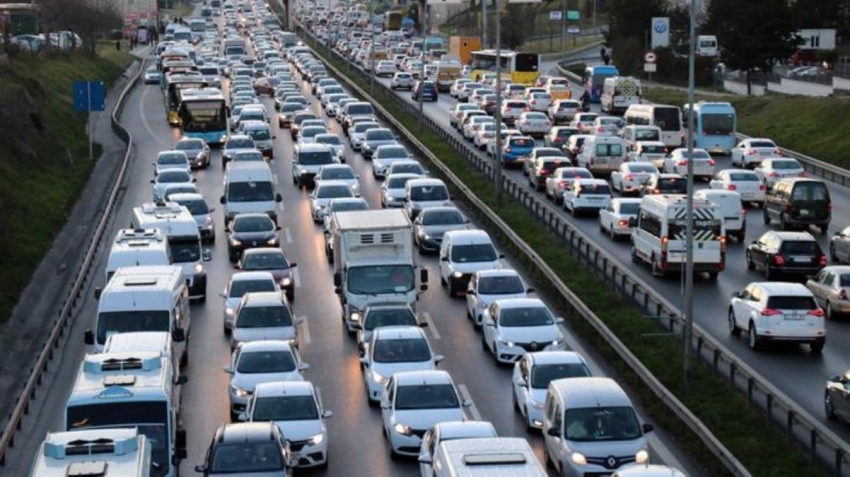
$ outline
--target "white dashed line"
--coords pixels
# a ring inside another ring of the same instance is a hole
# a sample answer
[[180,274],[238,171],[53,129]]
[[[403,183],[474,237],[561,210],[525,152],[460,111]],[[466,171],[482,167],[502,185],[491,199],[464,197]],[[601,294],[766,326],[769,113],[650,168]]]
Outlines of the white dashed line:
[[299,269],[297,266],[292,269],[293,271],[293,277],[296,289],[301,287],[301,279]]
[[288,243],[292,243],[292,238],[290,228],[289,229],[288,227],[284,229],[285,241]]
[[481,421],[483,420],[482,416],[471,397],[467,388],[465,384],[458,384],[457,387],[461,395],[464,400],[469,401],[470,405],[467,409],[468,409],[468,414],[476,421]]
[[428,329],[430,330],[431,334],[436,340],[440,340],[441,336],[437,329],[435,324],[429,312],[423,312],[422,315],[428,325]]
[[300,327],[300,336],[299,340],[304,344],[310,345],[311,341],[311,337],[308,318],[305,316],[301,316],[302,321]]

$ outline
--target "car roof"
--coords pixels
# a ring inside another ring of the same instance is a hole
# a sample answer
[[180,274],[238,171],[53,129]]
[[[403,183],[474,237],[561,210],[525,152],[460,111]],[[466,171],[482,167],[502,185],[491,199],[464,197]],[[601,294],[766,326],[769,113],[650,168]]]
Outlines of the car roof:
[[236,215],[235,215],[232,220],[234,221],[247,218],[269,218],[269,220],[271,220],[268,215],[269,214],[263,213],[240,213]]
[[285,306],[282,294],[275,292],[248,292],[243,297],[243,307],[260,307],[281,306]]
[[274,441],[274,424],[271,422],[244,422],[242,423],[236,423],[226,424],[220,427],[216,434],[216,443],[246,442]]
[[[457,207],[451,206],[439,206],[427,208],[421,211],[420,210],[420,215],[424,214],[428,214],[448,212],[456,212],[460,213],[460,211]],[[405,176],[412,175],[410,176],[420,177],[415,174],[411,174],[407,173],[408,174],[398,174],[399,176],[403,175]]]
[[768,231],[765,235],[769,234],[774,236],[784,241],[809,241],[816,242],[815,238],[808,232],[794,231]]
[[275,382],[266,382],[257,384],[252,398],[276,396],[278,397],[285,396],[313,396],[315,388],[310,381],[279,381]]
[[257,340],[259,341],[241,342],[239,346],[242,352],[284,351],[292,351],[292,347],[288,341],[278,340]]
[[442,180],[434,178],[419,178],[411,180],[407,183],[408,187],[430,187],[442,185],[445,186],[445,184]]
[[270,272],[264,271],[245,271],[234,273],[231,277],[231,282],[244,281],[265,280],[269,280],[274,281],[274,277]]
[[557,390],[565,400],[564,405],[566,409],[578,408],[615,407],[631,407],[632,403],[624,391],[613,379],[605,377],[577,377],[552,380],[548,388]]
[[169,196],[169,201],[178,203],[182,201],[205,201],[203,195],[199,193],[194,193],[187,192],[181,193],[173,194]]
[[445,233],[444,240],[448,238],[456,245],[462,242],[475,243],[481,243],[485,241],[492,242],[492,240],[488,233],[479,229],[466,229],[462,230],[452,230]]
[[493,302],[498,304],[500,309],[511,308],[518,308],[541,307],[548,308],[543,301],[537,298],[509,298],[496,300]]
[[329,146],[325,144],[317,143],[309,143],[307,144],[297,144],[295,147],[299,149],[299,152],[310,152],[329,151],[331,150]]
[[439,433],[441,440],[480,437],[497,437],[497,433],[492,423],[488,421],[447,421],[434,424],[435,431]]
[[283,254],[283,251],[281,249],[274,247],[260,247],[258,248],[250,248],[244,251],[243,252],[243,257],[246,255],[260,254],[271,253],[276,253]]
[[585,363],[585,361],[581,355],[573,351],[539,351],[537,352],[528,353],[529,358],[531,359],[534,365],[561,364],[578,364]]
[[447,371],[443,370],[423,370],[419,371],[406,371],[394,373],[394,377],[398,386],[417,385],[453,384],[453,380]]
[[374,329],[373,334],[374,341],[385,340],[410,339],[415,339],[419,338],[427,340],[422,329],[417,326],[393,325],[395,326],[384,326]]
[[766,292],[771,295],[780,295],[803,296],[812,296],[811,291],[804,285],[800,283],[782,282],[756,282],[755,284]]
[[480,270],[473,273],[480,278],[505,277],[517,276],[518,278],[520,275],[516,270],[512,269],[502,268],[504,269],[496,269]]

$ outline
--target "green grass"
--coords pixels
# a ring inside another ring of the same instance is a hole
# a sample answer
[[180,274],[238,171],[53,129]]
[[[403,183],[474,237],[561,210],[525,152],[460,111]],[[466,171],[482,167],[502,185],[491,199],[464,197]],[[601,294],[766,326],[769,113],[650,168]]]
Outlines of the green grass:
[[565,37],[564,48],[561,48],[560,36],[549,39],[544,39],[526,42],[523,46],[523,51],[542,54],[564,52],[568,53],[575,50],[595,44],[600,45],[604,38],[600,35],[591,35],[573,38],[570,34]]
[[[735,106],[738,116],[738,131],[750,136],[771,138],[781,146],[841,167],[850,169],[850,157],[847,153],[850,148],[850,137],[845,133],[850,127],[850,98],[814,98],[771,94],[763,97],[747,97],[732,95],[721,98],[697,94],[694,99],[710,101],[729,101]],[[644,88],[645,97],[651,101],[665,104],[682,105],[687,103],[687,96],[684,91],[661,88]]]
[[[407,113],[393,96],[377,88],[375,98],[387,111],[413,133],[480,199],[486,203],[552,267],[564,283],[586,303],[650,370],[666,386],[696,414],[755,476],[820,476],[826,474],[824,469],[810,463],[800,447],[789,442],[781,429],[767,422],[762,411],[748,404],[744,395],[731,387],[702,362],[696,364],[687,390],[682,386],[681,343],[677,338],[647,336],[659,332],[659,327],[570,254],[521,204],[507,197],[497,202],[493,184],[438,136],[425,129],[419,131],[416,117]],[[727,475],[726,470],[704,445],[639,379],[617,356],[604,339],[561,298],[532,263],[516,250],[511,250],[507,240],[500,240],[519,260],[526,272],[544,288],[540,291],[553,299],[572,329],[615,367],[621,379],[637,392],[653,420],[673,436],[687,453],[712,476]],[[504,233],[478,213],[478,218],[495,237],[504,238]],[[362,88],[368,89],[368,79],[358,71],[348,76]],[[341,71],[348,71],[346,65],[331,54],[324,58]]]
[[[69,55],[11,57],[9,63],[0,67],[0,140],[0,151],[0,254],[3,272],[0,276],[0,322],[5,322],[39,262],[49,248],[55,236],[64,225],[68,213],[75,202],[94,165],[88,158],[88,142],[85,133],[85,115],[73,112],[72,82],[81,79],[102,79],[110,86],[133,60],[124,47],[120,52],[113,48],[103,47],[100,57],[77,53]],[[94,157],[100,156],[100,146],[95,146]]]

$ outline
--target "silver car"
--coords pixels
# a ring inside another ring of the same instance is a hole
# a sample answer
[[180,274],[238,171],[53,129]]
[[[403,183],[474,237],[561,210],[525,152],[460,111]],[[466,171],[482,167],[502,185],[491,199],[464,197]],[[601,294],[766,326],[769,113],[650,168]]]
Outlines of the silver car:
[[282,294],[274,292],[258,292],[244,294],[235,314],[230,346],[232,351],[242,343],[266,340],[280,340],[288,342],[293,347],[298,347],[298,326],[304,319],[295,317],[287,301]]
[[464,230],[470,228],[470,222],[456,207],[450,206],[442,206],[425,209],[414,219],[414,241],[421,252],[435,252],[439,250],[445,233],[454,230]]

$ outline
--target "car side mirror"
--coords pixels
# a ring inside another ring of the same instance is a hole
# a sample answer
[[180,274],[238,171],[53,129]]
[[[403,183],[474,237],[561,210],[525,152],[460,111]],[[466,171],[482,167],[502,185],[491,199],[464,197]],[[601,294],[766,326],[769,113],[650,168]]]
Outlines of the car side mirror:
[[526,293],[531,294],[529,293],[534,293],[536,290],[532,287],[530,287],[526,289]]
[[369,366],[369,362],[367,358],[365,357],[361,357],[359,360],[362,366],[367,367]]
[[191,182],[195,183],[197,182],[197,178],[195,178],[193,177]]
[[420,269],[420,282],[425,283],[429,282],[428,281],[428,276],[429,276],[427,268],[424,268]]
[[740,297],[740,292],[736,291],[734,293],[733,291],[730,295],[731,298],[736,298]]
[[280,195],[279,193],[275,195],[275,201],[278,202],[282,202],[283,199],[281,193]]
[[310,369],[310,365],[307,363],[301,363],[299,366],[299,370],[301,371],[305,371]]
[[186,337],[184,328],[175,328],[172,332],[172,338],[174,342],[181,342],[185,341]]
[[247,422],[248,420],[248,416],[246,412],[240,412],[237,417],[238,421],[243,422]]
[[212,253],[210,249],[204,249],[202,253],[202,257],[203,261],[211,261],[212,259]]
[[187,383],[188,381],[188,376],[186,375],[180,375],[179,377],[174,380],[174,385],[182,385]]
[[645,423],[642,425],[642,429],[644,433],[648,433],[653,431],[654,430],[654,426],[652,424],[648,423]]
[[560,324],[565,322],[564,318],[562,317],[556,317],[554,321],[555,321],[556,324]]
[[178,428],[175,433],[175,446],[177,449],[181,449],[185,450],[187,446],[187,434],[186,429]]
[[476,291],[472,289],[468,289],[466,292],[466,294],[470,296],[474,296],[478,294],[477,293]]
[[326,419],[333,417],[333,412],[329,410],[325,410],[322,414],[322,417]]
[[84,335],[84,343],[87,345],[94,345],[94,334],[93,330],[89,329],[86,329]]
[[206,469],[204,465],[196,465],[194,468],[195,472],[200,473],[205,473]]
[[553,427],[554,428],[549,428],[546,433],[549,436],[555,437],[559,437],[560,432],[559,431],[558,429]]
[[99,300],[101,296],[102,292],[102,288],[97,287],[94,291],[94,296],[95,300]]
[[335,287],[340,287],[341,285],[341,275],[339,272],[335,272],[333,278]]
[[463,399],[462,404],[463,407],[471,407],[473,403],[472,402],[470,399]]
[[444,355],[437,354],[439,355],[435,355],[434,358],[433,357],[435,363],[438,363],[446,359]]
[[444,256],[440,258],[440,261],[447,262],[449,261],[449,257],[448,256]]
[[418,462],[422,463],[429,464],[433,461],[432,460],[430,456],[426,454],[425,454],[418,456]]
[[225,366],[224,365],[223,370],[226,374],[232,374],[234,373],[233,369],[229,366]]
[[225,196],[222,195],[219,200],[220,204],[224,205],[226,204],[226,200]]
[[150,181],[151,184],[154,184],[155,182],[154,178],[153,180],[152,178]]
[[503,259],[505,258],[505,254],[501,253],[497,255],[499,259]]
[[383,409],[390,409],[391,407],[390,403],[387,401],[382,399],[380,407]]
[[272,139],[276,139],[277,137],[278,136],[274,135],[273,134]]

